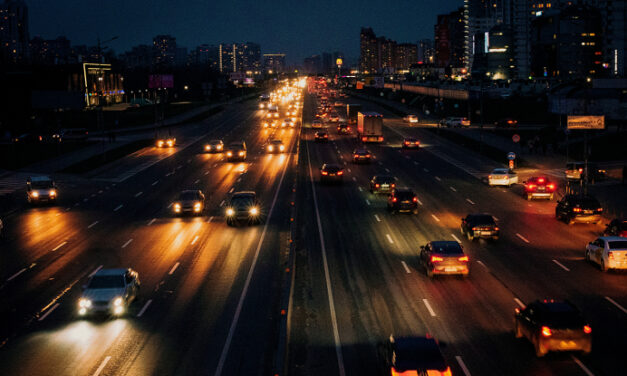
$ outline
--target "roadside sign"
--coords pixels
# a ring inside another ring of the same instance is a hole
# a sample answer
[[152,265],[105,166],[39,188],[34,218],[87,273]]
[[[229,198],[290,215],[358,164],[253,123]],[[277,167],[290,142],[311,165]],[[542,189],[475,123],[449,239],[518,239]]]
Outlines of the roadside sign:
[[520,140],[520,136],[518,134],[514,134],[512,137],[512,139],[514,143],[518,143]]
[[513,152],[509,152],[507,155],[507,159],[511,161],[512,161],[516,158],[516,154]]
[[605,120],[604,116],[571,116],[569,115],[567,119],[567,129],[605,129]]

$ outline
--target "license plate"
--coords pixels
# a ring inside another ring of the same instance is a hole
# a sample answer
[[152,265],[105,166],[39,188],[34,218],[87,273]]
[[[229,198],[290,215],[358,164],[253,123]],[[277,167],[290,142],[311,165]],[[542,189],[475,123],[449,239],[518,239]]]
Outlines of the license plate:
[[571,348],[575,348],[576,346],[576,342],[574,341],[560,341],[560,348],[570,349]]
[[445,267],[445,272],[456,272],[457,270],[457,268],[453,267]]
[[594,212],[591,210],[584,210],[584,214],[591,214]]
[[481,235],[492,235],[492,232],[490,231],[483,231],[482,230]]
[[403,204],[409,204],[409,201],[402,201]]
[[336,174],[333,173],[329,174],[329,176],[336,176],[334,175]]
[[384,184],[380,186],[383,188],[389,188],[389,185],[388,184]]

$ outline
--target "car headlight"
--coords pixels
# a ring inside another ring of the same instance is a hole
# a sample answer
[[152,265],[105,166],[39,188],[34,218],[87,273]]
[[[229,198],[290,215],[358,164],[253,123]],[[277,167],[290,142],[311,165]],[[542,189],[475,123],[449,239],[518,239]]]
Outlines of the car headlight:
[[237,154],[240,156],[244,156],[244,152],[242,151],[241,151]]
[[181,208],[181,205],[179,203],[175,203],[177,204],[174,204],[174,211],[176,212],[180,212]]
[[228,208],[226,211],[227,216],[233,216],[235,213],[233,209],[232,208]]
[[201,203],[197,202],[199,203],[195,203],[194,208],[195,211],[198,212],[201,210]]
[[113,304],[116,307],[122,306],[123,304],[123,299],[122,297],[118,297],[114,299]]
[[218,150],[222,150],[222,145],[217,145],[216,148]]
[[250,214],[254,216],[258,215],[259,210],[258,209],[257,207],[252,207],[249,211]]
[[279,151],[284,151],[284,147],[285,149],[284,145],[280,145],[279,149],[281,150]]
[[167,141],[167,145],[171,147],[172,145],[173,147],[174,141],[170,140],[169,140]]
[[205,148],[205,150],[209,151],[210,149],[211,151],[211,146],[210,145],[206,145]]
[[81,298],[80,300],[79,298],[79,307],[82,308],[90,308],[92,305],[92,301],[89,299],[85,298]]
[[53,189],[49,191],[49,195],[52,196],[56,196],[56,190]]
[[231,157],[232,156],[232,152],[230,151],[228,151],[227,154],[228,157]]
[[161,140],[160,139],[157,143],[158,148],[159,147],[162,147],[164,144],[165,143]]
[[119,315],[123,313],[124,313],[124,307],[121,305],[117,306],[115,306],[114,309],[114,314]]
[[31,196],[37,198],[39,195],[40,194],[36,191],[33,191],[31,194]]
[[273,146],[271,145],[269,146],[268,147],[268,151],[272,152],[273,150]]

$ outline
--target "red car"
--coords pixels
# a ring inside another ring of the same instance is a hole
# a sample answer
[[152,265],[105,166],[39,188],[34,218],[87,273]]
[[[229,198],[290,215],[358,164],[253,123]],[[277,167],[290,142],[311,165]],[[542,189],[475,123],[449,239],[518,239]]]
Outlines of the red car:
[[557,184],[551,181],[545,177],[533,177],[524,182],[525,195],[528,201],[534,198],[547,198],[552,201],[555,192],[557,188]]

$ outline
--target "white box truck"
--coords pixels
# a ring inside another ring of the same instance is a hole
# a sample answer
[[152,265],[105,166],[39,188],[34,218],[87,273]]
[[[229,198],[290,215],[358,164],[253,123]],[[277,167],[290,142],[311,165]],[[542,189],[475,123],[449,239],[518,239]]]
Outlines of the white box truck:
[[365,142],[383,142],[384,139],[382,131],[383,125],[383,115],[375,112],[358,112],[357,133],[357,137],[360,141]]

